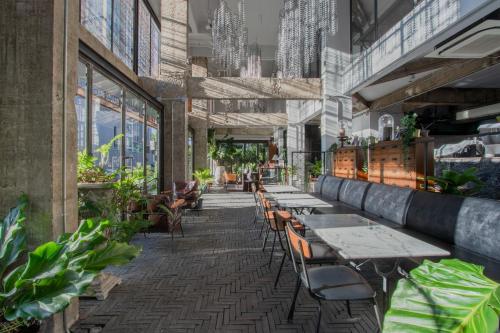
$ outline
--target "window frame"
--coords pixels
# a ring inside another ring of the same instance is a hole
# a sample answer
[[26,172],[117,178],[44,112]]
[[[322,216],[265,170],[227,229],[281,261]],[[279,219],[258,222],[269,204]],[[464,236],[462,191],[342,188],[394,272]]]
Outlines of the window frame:
[[[159,141],[158,164],[159,164],[157,177],[158,181],[158,192],[163,189],[164,181],[162,176],[164,168],[163,157],[163,140],[164,132],[163,128],[164,114],[164,108],[159,102],[155,100],[139,87],[127,79],[123,79],[112,72],[117,70],[115,68],[100,64],[100,60],[89,56],[81,49],[78,61],[87,68],[87,109],[86,120],[87,124],[86,131],[86,151],[89,155],[93,156],[93,125],[92,127],[94,107],[92,100],[93,98],[93,79],[95,71],[117,85],[122,89],[123,101],[120,112],[121,120],[121,133],[123,136],[120,141],[121,143],[121,167],[126,166],[126,116],[126,104],[125,100],[127,91],[144,102],[144,106],[143,119],[144,123],[143,130],[143,165],[144,175],[147,176],[147,161],[146,150],[147,142],[146,138],[147,130],[147,108],[150,107],[158,113],[159,124],[158,125]],[[147,185],[144,184],[145,193],[147,193]]]
[[[137,74],[139,73],[138,69],[139,59],[139,10],[140,2],[144,3],[150,17],[149,28],[149,57],[151,60],[152,52],[152,24],[154,23],[160,32],[159,37],[161,42],[161,22],[148,0],[133,0],[134,4],[134,20],[133,39],[134,37],[133,46],[134,44],[132,67],[130,67],[115,53],[114,46],[114,26],[115,12],[114,10],[115,0],[111,0],[111,11],[110,48],[103,44],[108,49],[124,63],[126,67],[131,69]],[[79,0],[79,23],[84,27],[85,27],[82,23],[82,0]],[[152,74],[152,66],[150,60],[149,75],[155,77],[159,77],[159,69],[157,73]],[[159,57],[162,49],[158,48]]]

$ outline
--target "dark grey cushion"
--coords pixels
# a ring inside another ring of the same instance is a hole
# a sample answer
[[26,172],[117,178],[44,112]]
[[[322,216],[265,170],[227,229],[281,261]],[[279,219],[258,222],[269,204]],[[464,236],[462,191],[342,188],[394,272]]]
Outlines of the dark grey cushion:
[[314,193],[321,193],[321,189],[324,181],[326,179],[327,175],[323,175],[319,176],[315,184],[314,185]]
[[455,227],[457,223],[458,215],[463,202],[465,198],[452,195],[446,195],[421,191],[416,191],[412,198],[407,212],[406,223],[406,227],[454,245],[455,231]]
[[466,198],[463,203],[459,212],[455,233],[455,244],[476,253],[500,260],[500,202],[492,200],[473,198]]
[[339,193],[341,185],[344,180],[344,179],[332,176],[326,176],[321,189],[321,195],[324,199],[331,200],[338,200],[339,196]]
[[359,209],[363,209],[363,201],[367,190],[372,183],[367,182],[348,179],[345,179],[343,183],[339,192],[339,199],[340,201],[350,205]]
[[412,189],[373,183],[368,190],[364,204],[364,210],[375,215],[386,219],[398,224],[403,225],[405,221],[405,213],[411,196],[413,192]]

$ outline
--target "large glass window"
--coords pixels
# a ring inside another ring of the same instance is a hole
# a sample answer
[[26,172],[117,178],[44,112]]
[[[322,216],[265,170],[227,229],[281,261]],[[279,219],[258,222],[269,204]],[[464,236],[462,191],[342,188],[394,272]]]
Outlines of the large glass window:
[[[82,59],[78,65],[78,75],[77,94],[75,98],[77,117],[77,124],[78,150],[82,151],[89,147],[89,152],[98,159],[99,163],[104,165],[105,171],[112,172],[124,166],[130,169],[137,169],[145,174],[147,181],[147,193],[157,193],[159,188],[160,152],[160,111],[137,92],[130,90],[94,68],[93,64]],[[114,141],[107,156],[100,155],[100,148],[122,133],[124,138]],[[87,93],[92,91],[92,104],[88,105]],[[89,132],[89,121],[91,121],[91,127]],[[90,137],[86,134],[91,133]]]
[[113,51],[129,68],[133,68],[134,52],[134,6],[135,0],[114,0],[113,34]]
[[[145,1],[146,0],[80,0],[81,14],[81,24],[101,42],[114,53],[131,69],[135,68],[134,64],[137,63],[137,74],[141,76],[149,76],[156,77],[159,75],[160,51],[160,30],[156,20]],[[135,26],[136,12],[135,7],[138,3],[138,27]],[[137,47],[137,59],[134,58],[135,54],[135,47]],[[138,29],[137,33],[138,39],[135,41],[136,29]]]
[[93,111],[92,118],[92,152],[94,156],[98,157],[104,166],[105,170],[110,172],[115,171],[121,167],[121,140],[116,140],[113,144],[108,156],[103,156],[97,151],[99,147],[111,141],[113,138],[122,133],[122,114],[123,96],[122,88],[117,84],[106,77],[97,71],[93,71],[92,102],[92,107]]
[[81,24],[98,39],[102,43],[108,48],[111,48],[112,40],[112,0],[81,0],[80,4],[81,8]]
[[160,136],[159,127],[160,117],[158,111],[149,105],[147,107],[147,111],[146,150],[146,157],[148,180],[148,193],[157,193],[159,186],[158,179],[160,162],[159,157],[160,145],[159,134]]
[[88,68],[86,64],[79,62],[77,70],[77,94],[75,98],[75,104],[77,120],[77,148],[79,152],[85,151],[87,148],[87,120],[88,114],[87,112],[88,108],[87,104],[88,88]]
[[125,106],[126,111],[125,134],[125,155],[126,166],[129,168],[144,167],[144,120],[145,104],[143,100],[137,97],[131,91],[126,91]]

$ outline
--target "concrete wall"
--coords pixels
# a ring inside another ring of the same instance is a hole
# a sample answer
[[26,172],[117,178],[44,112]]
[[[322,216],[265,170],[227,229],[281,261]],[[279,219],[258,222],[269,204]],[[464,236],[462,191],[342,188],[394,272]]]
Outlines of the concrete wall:
[[[78,223],[77,217],[76,152],[76,116],[74,102],[76,91],[76,74],[78,54],[78,1],[68,1],[66,14],[63,0],[42,0],[34,1],[2,0],[0,4],[0,78],[0,136],[2,140],[0,146],[0,214],[2,218],[21,193],[26,193],[30,200],[27,216],[28,243],[31,248],[43,242],[53,240],[64,232],[74,231]],[[62,332],[72,324],[78,315],[78,305],[75,301],[64,314],[56,315],[49,325],[54,332]]]

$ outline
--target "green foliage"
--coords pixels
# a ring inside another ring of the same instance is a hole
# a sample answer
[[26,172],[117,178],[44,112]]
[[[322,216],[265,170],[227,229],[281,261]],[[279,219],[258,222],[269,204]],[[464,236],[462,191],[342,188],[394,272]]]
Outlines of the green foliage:
[[113,181],[115,177],[115,174],[107,174],[104,169],[96,165],[97,158],[90,155],[86,152],[79,152],[78,156],[77,177],[78,183],[103,183]]
[[316,178],[317,177],[319,177],[322,173],[322,161],[320,160],[318,160],[313,163],[308,163],[309,175]]
[[434,181],[438,186],[441,193],[453,194],[465,196],[469,196],[478,193],[480,189],[485,185],[476,175],[477,171],[476,167],[472,167],[467,169],[462,173],[451,170],[444,170],[441,177],[429,177],[429,179]]
[[328,150],[329,152],[336,153],[338,149],[338,145],[337,143],[333,143]]
[[200,169],[196,170],[193,174],[194,177],[198,182],[200,186],[200,191],[205,192],[209,183],[213,181],[213,177],[211,173],[211,170],[207,168],[203,169]]
[[113,138],[107,143],[103,145],[96,149],[96,152],[100,153],[100,161],[99,166],[103,169],[108,162],[109,158],[109,153],[114,143],[118,140],[122,139],[124,136],[123,134],[119,134]]
[[499,326],[500,304],[500,285],[484,276],[483,267],[464,262],[456,259],[447,259],[436,263],[426,260],[422,265],[411,271],[409,278],[400,280],[392,297],[391,306],[385,317],[383,333],[429,333],[433,332],[480,333],[495,333]]
[[124,134],[121,134],[116,136],[107,143],[96,149],[96,152],[100,153],[100,160],[97,165],[98,158],[91,155],[86,152],[79,152],[78,155],[77,177],[79,183],[101,183],[113,181],[116,177],[116,173],[112,173],[108,174],[104,169],[109,159],[109,153],[114,143],[122,138]]
[[27,204],[26,197],[22,197],[17,207],[11,210],[8,216],[4,220],[0,229],[1,241],[0,247],[1,251],[0,264],[3,269],[0,275],[1,282],[0,291],[0,307],[3,317],[9,321],[28,321],[33,319],[40,320],[44,319],[63,310],[69,305],[71,298],[82,295],[98,273],[109,265],[122,265],[127,263],[138,255],[140,250],[134,246],[110,241],[105,236],[110,224],[106,221],[85,220],[75,233],[60,236],[57,241],[49,242],[41,245],[27,255],[27,261],[16,266],[18,260],[26,251],[26,235],[24,225],[25,216],[24,212]]

